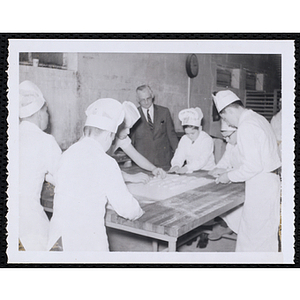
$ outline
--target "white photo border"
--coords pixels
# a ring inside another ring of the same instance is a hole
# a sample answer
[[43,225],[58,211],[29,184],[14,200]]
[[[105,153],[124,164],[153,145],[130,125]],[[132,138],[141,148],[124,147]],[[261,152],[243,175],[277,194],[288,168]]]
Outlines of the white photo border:
[[[67,263],[120,264],[124,263],[135,264],[145,263],[150,264],[167,264],[171,263],[192,264],[293,264],[294,256],[294,151],[294,129],[295,69],[295,62],[294,55],[295,49],[293,40],[147,40],[115,40],[27,39],[9,39],[8,74],[8,134],[8,210],[8,247],[7,251],[8,263]],[[211,53],[244,54],[280,54],[282,58],[282,98],[291,100],[282,103],[282,116],[284,121],[282,125],[283,138],[282,145],[282,183],[282,252],[275,253],[161,253],[117,252],[102,253],[86,252],[36,252],[18,251],[18,200],[18,174],[19,167],[18,156],[18,100],[19,73],[19,52],[88,52],[93,53],[97,52],[126,53]]]

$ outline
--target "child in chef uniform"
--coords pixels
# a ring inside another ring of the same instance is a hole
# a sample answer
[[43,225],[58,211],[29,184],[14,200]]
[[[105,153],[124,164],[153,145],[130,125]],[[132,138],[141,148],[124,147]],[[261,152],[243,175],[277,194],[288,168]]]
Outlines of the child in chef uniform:
[[178,116],[182,124],[185,134],[181,139],[176,150],[172,160],[171,161],[171,168],[168,172],[174,172],[180,174],[191,173],[198,170],[210,170],[215,167],[214,154],[213,155],[214,145],[213,140],[206,132],[202,131],[201,121],[203,117],[203,113],[199,107],[181,110]]
[[[133,126],[140,118],[140,114],[137,108],[133,103],[125,100],[122,104],[124,111],[125,115],[124,120],[119,126],[116,135],[116,137],[111,147],[107,153],[111,155],[119,148],[123,150],[139,167],[143,169],[151,172],[154,176],[162,178],[162,179],[166,177],[166,174],[164,170],[155,166],[135,149],[132,144],[129,136],[130,130]],[[129,174],[122,171],[124,181],[129,182],[139,182],[146,183],[151,179],[148,175],[142,172],[135,174]]]
[[125,184],[119,167],[116,161],[105,153],[111,146],[118,128],[124,119],[124,111],[122,105],[117,100],[109,98],[95,100],[86,110],[87,117],[84,127],[84,137],[65,151],[61,158],[56,177],[56,183],[54,201],[53,216],[51,220],[48,247],[52,247],[61,236],[62,240],[63,251],[110,251],[106,232],[105,221],[106,207],[109,202],[117,214],[127,219],[134,220],[142,216],[144,212],[137,201],[129,192]]

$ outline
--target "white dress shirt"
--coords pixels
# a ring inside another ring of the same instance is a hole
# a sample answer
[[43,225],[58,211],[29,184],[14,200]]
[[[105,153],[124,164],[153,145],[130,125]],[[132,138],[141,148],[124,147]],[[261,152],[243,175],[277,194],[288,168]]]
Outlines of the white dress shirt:
[[150,109],[145,109],[146,108],[141,107],[146,119],[147,120],[148,120],[147,113],[148,110],[149,110],[150,118],[151,116],[152,123],[154,123],[154,108],[153,104],[148,108]]

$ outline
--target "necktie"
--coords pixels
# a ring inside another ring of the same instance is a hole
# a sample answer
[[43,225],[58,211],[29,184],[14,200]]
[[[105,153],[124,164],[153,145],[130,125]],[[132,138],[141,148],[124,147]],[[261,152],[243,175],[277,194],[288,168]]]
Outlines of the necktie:
[[154,127],[149,111],[149,109],[147,109],[147,120],[150,128],[152,131]]

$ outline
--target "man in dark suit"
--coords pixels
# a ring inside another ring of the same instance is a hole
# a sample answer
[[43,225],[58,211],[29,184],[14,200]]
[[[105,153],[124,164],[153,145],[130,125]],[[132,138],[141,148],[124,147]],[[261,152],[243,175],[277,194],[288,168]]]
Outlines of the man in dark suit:
[[138,107],[141,117],[132,128],[131,135],[132,142],[137,151],[140,153],[156,166],[164,168],[169,168],[171,160],[178,144],[178,139],[174,127],[173,121],[168,108],[153,104],[155,97],[150,87],[146,85],[142,85],[136,89],[137,97],[140,107]]

